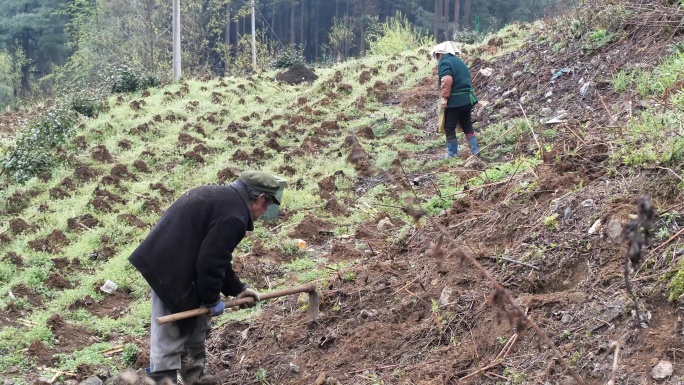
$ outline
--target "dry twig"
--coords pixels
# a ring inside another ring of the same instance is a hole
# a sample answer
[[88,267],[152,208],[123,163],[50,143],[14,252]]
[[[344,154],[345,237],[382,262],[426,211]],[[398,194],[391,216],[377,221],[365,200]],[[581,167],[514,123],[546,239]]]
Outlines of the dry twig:
[[463,260],[467,260],[471,264],[491,283],[494,288],[494,292],[490,298],[492,302],[500,307],[500,313],[508,317],[509,322],[515,326],[517,333],[524,333],[528,327],[532,327],[536,331],[543,341],[550,349],[567,372],[580,384],[587,384],[569,365],[562,354],[548,336],[538,325],[531,316],[527,315],[517,304],[514,299],[506,289],[472,256],[463,252],[453,241],[450,237],[445,227],[432,218],[427,216],[427,218],[431,225],[441,233],[454,251],[455,255]]

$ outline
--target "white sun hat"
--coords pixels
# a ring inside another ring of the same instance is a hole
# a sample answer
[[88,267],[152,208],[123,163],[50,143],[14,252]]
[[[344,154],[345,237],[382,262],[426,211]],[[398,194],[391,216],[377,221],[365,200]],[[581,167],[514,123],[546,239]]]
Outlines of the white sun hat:
[[461,54],[461,51],[458,49],[453,41],[447,41],[442,43],[438,44],[432,49],[431,53],[431,57],[436,58],[436,54],[449,54],[456,55]]

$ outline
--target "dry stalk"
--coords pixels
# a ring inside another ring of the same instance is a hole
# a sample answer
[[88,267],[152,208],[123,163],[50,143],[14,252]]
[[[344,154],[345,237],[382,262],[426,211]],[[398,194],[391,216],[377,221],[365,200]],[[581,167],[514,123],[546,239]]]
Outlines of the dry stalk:
[[[502,134],[500,135],[491,142],[486,145],[482,147],[481,147],[479,151],[482,152],[496,143],[507,134],[514,129],[518,128],[515,124],[514,126],[510,128]],[[464,164],[468,162],[471,158],[475,157],[477,155],[470,155],[464,162]]]
[[518,104],[522,112],[526,122],[531,132],[532,136],[540,151],[540,156],[543,164],[545,161],[545,154],[543,146],[540,143],[537,137],[537,135],[534,131],[522,105]]
[[474,372],[467,375],[459,379],[459,382],[467,379],[471,377],[475,376],[479,374],[484,374],[486,370],[488,370],[497,366],[503,363],[505,361],[502,359],[498,360],[493,363],[486,366],[482,368],[480,368]]
[[587,384],[569,365],[561,353],[545,332],[541,329],[531,316],[527,315],[516,303],[508,291],[472,256],[462,251],[452,240],[449,236],[445,227],[429,216],[427,219],[433,227],[439,231],[454,251],[454,255],[458,257],[462,260],[466,260],[476,268],[491,283],[494,288],[494,292],[490,300],[501,307],[500,311],[504,314],[508,316],[509,322],[515,325],[516,333],[523,334],[528,327],[532,327],[551,350],[566,371],[580,384]]
[[636,318],[636,329],[641,328],[641,318],[637,299],[633,291],[629,275],[632,268],[637,269],[641,264],[643,256],[643,247],[648,245],[648,241],[654,226],[655,212],[651,199],[647,196],[643,196],[638,203],[638,218],[631,221],[623,234],[623,239],[629,242],[623,265],[623,273],[626,291],[633,302]]
[[619,341],[614,342],[614,344],[615,349],[614,354],[613,364],[612,369],[610,382],[609,380],[608,385],[614,385],[617,383],[615,382],[619,361],[619,357],[620,349],[621,345]]

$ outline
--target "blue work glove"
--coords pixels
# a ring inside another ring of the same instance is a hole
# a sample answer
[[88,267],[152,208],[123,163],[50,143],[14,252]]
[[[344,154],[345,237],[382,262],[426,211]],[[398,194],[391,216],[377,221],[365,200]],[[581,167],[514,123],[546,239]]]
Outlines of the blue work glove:
[[221,315],[223,312],[225,308],[223,301],[219,300],[216,304],[206,307],[209,309],[209,313],[212,317]]

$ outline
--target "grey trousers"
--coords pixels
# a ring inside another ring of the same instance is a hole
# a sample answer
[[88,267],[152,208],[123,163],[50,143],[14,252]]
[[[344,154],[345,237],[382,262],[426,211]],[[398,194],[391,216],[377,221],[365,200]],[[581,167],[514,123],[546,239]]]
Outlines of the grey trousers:
[[206,356],[205,349],[205,342],[207,334],[211,327],[210,316],[205,314],[198,316],[197,328],[188,336],[183,336],[174,322],[161,325],[157,325],[155,321],[157,317],[171,314],[153,290],[151,291],[152,313],[150,348],[150,372],[157,372],[182,369],[180,374],[185,377],[183,372],[191,368],[199,368],[203,371]]

